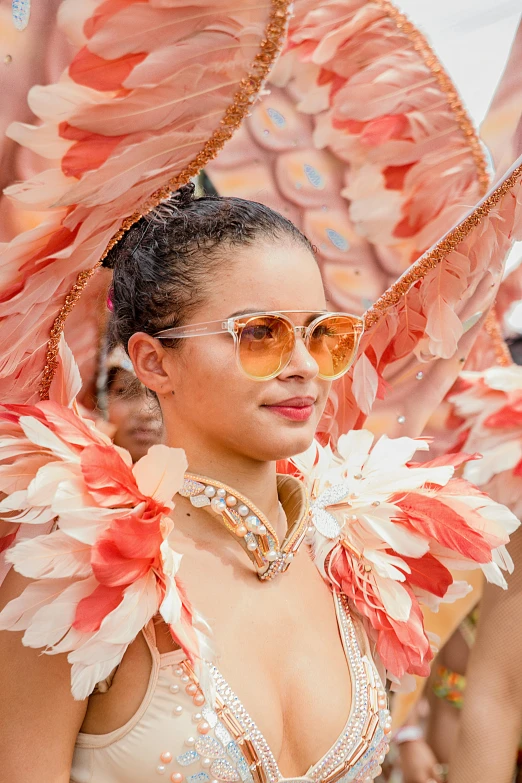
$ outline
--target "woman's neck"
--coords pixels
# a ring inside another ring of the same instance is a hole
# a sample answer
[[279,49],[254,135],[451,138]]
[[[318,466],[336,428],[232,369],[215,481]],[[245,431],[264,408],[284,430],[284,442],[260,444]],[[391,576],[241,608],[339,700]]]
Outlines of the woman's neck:
[[197,449],[193,447],[185,449],[188,461],[188,472],[219,481],[240,493],[247,498],[265,514],[278,536],[282,539],[286,533],[286,528],[284,518],[280,513],[275,462],[263,462],[249,459],[233,453],[219,453],[209,450]]

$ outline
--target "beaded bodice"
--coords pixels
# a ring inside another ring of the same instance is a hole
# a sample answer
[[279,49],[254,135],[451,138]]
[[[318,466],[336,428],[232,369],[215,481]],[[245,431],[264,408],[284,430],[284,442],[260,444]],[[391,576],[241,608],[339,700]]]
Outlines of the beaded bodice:
[[173,783],[274,783],[293,780],[314,783],[365,783],[377,777],[387,748],[390,720],[385,693],[374,665],[360,649],[346,599],[336,594],[334,598],[340,632],[352,680],[352,705],[345,727],[328,752],[300,778],[284,778],[278,768],[277,762],[267,742],[238,697],[215,666],[208,664],[209,675],[215,686],[215,701],[212,705],[206,702],[192,667],[182,651],[160,655],[153,644],[153,631],[150,627],[145,631],[153,659],[152,673],[145,699],[136,716],[120,730],[107,735],[79,735],[72,768],[71,783],[151,783],[163,777]]

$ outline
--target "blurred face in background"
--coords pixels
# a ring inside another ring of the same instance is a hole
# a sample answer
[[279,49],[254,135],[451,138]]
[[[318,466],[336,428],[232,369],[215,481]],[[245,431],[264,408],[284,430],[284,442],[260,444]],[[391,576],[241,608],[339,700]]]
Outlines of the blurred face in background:
[[134,462],[144,456],[152,445],[163,442],[163,424],[159,407],[155,400],[137,385],[135,377],[131,372],[114,366],[109,372],[107,385],[108,397],[108,419],[114,430],[113,440],[115,444],[129,451]]

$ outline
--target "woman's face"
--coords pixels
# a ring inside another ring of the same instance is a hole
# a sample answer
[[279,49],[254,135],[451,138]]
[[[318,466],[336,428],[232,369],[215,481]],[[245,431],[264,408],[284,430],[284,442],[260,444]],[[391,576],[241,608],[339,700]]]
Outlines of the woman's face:
[[[276,377],[267,381],[256,381],[245,375],[236,363],[233,337],[225,331],[223,334],[182,339],[176,348],[164,350],[163,367],[169,378],[167,393],[159,393],[169,445],[185,447],[191,460],[191,453],[211,451],[217,457],[232,452],[257,461],[272,461],[300,453],[310,445],[327,400],[330,383],[318,378],[318,366],[299,337],[290,364]],[[247,312],[303,310],[311,314],[326,309],[324,289],[318,266],[309,250],[290,239],[281,242],[260,241],[250,246],[234,247],[224,252],[222,270],[218,264],[207,283],[205,302],[187,319],[187,324],[218,320]],[[291,314],[295,325],[308,324],[309,315]],[[302,417],[288,409],[297,404],[307,406]]]
[[134,462],[144,456],[152,445],[162,442],[163,436],[163,425],[159,408],[145,393],[137,393],[129,395],[128,390],[130,383],[135,379],[131,373],[123,369],[117,369],[110,383],[108,390],[108,419],[115,429],[113,439],[115,444],[129,451]]

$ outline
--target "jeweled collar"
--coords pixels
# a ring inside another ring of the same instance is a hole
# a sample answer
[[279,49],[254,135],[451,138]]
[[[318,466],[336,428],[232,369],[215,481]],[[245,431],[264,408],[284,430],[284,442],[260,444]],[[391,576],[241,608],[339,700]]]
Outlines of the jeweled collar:
[[187,473],[179,494],[190,499],[193,506],[209,510],[237,540],[247,554],[254,565],[258,576],[263,581],[271,579],[288,568],[304,538],[309,524],[309,506],[306,490],[302,482],[290,475],[277,475],[277,481],[279,498],[288,520],[288,529],[285,537],[281,543],[275,531],[266,517],[248,498],[225,484],[203,476]]

